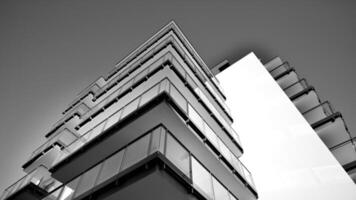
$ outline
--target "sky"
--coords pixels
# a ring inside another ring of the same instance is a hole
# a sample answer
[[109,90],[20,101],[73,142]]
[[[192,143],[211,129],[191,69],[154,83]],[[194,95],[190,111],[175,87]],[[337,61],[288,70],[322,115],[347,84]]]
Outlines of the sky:
[[351,132],[356,131],[356,91],[355,87],[356,63],[356,22],[355,1],[293,1],[285,0],[259,1],[255,0],[245,1],[234,0],[228,1],[193,0],[137,1],[94,1],[90,0],[64,1],[43,0],[25,1],[1,0],[0,5],[0,89],[1,93],[0,108],[0,185],[1,191],[24,175],[21,168],[33,150],[44,142],[44,136],[50,129],[51,125],[58,120],[62,112],[78,93],[94,80],[110,71],[113,66],[170,21],[174,20],[206,63],[211,67],[226,59],[234,62],[253,50],[263,63],[276,56],[281,57],[295,67],[299,75],[306,78],[317,90],[322,99],[330,101],[336,109],[342,112]]

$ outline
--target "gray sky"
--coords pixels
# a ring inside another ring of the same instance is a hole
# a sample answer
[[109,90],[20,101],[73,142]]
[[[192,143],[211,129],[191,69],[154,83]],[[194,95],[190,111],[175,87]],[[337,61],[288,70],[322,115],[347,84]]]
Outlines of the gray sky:
[[0,89],[1,93],[0,116],[0,191],[22,177],[21,167],[33,150],[44,142],[44,135],[53,123],[59,119],[61,113],[80,91],[99,76],[107,73],[119,61],[151,36],[172,19],[177,23],[200,55],[210,67],[226,58],[233,62],[252,50],[264,61],[278,55],[290,62],[300,75],[314,85],[323,99],[330,100],[336,109],[342,112],[351,131],[356,131],[356,91],[355,87],[356,63],[356,24],[355,1],[295,1],[278,0],[270,1],[194,1],[108,1],[26,1],[1,0],[0,5]]

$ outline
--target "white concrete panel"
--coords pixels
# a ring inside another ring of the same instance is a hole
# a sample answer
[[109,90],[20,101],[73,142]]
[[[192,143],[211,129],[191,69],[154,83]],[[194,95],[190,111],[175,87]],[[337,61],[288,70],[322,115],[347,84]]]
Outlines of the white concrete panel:
[[250,170],[255,180],[256,186],[261,200],[336,200],[356,200],[356,187],[352,181],[314,131],[254,54],[251,53],[216,76],[226,92],[227,104],[231,109],[235,122],[233,126],[240,134],[243,147],[245,151],[242,160]]

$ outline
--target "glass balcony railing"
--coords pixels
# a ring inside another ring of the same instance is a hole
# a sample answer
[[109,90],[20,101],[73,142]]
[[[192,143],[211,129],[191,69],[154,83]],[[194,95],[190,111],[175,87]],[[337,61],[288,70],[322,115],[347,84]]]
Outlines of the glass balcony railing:
[[[180,172],[182,176],[191,180],[193,187],[200,191],[205,196],[211,199],[221,200],[221,195],[228,197],[232,199],[237,199],[222,185],[220,181],[203,166],[188,150],[163,126],[160,126],[150,131],[117,152],[91,168],[79,176],[74,178],[69,182],[60,186],[45,198],[42,199],[47,200],[69,200],[88,195],[88,191],[94,188],[94,187],[99,188],[101,184],[105,182],[105,185],[114,180],[116,175],[121,174],[127,169],[132,167],[153,153],[159,152],[167,158]],[[250,172],[243,166],[241,162],[237,159],[236,165],[242,169],[241,174],[248,184],[252,184],[253,183]],[[214,193],[210,192],[214,189]]]
[[[145,79],[150,76],[151,73],[157,69],[160,65],[155,66],[151,65],[141,70],[139,73],[129,80],[118,86],[120,87],[110,87],[115,90],[106,98],[101,98],[96,105],[92,110],[100,110],[100,108],[104,107],[106,102],[108,102],[113,99],[118,98],[118,96],[124,94],[133,88],[137,86],[137,83],[141,83]],[[239,136],[230,126],[226,121],[216,109],[214,105],[210,102],[211,100],[204,93],[200,88],[199,91],[193,89],[193,91],[199,96],[214,114],[227,130],[228,134],[239,144],[240,144]],[[181,77],[184,77],[189,84],[192,88],[198,88],[198,86],[182,66],[175,66],[178,70],[176,72],[181,73]],[[48,140],[49,141],[42,145],[34,151],[30,157],[30,159],[42,152],[47,148],[52,145],[56,141]],[[219,105],[226,105],[224,103]],[[227,110],[227,106],[224,106]],[[80,133],[81,135],[84,133]],[[63,133],[58,133],[61,134]]]
[[[64,147],[60,155],[54,162],[53,166],[60,162],[67,157],[93,139],[100,135],[108,129],[119,121],[123,120],[127,116],[143,106],[148,102],[159,94],[164,91],[169,94],[172,98],[182,110],[190,119],[200,130],[207,138],[214,142],[215,148],[219,150],[224,149],[227,153],[228,151],[229,157],[228,161],[232,161],[230,154],[233,155],[231,152],[217,135],[192,107],[185,98],[168,79],[165,78],[161,81],[124,106],[108,117],[104,119],[100,122],[96,123],[96,126],[83,133],[81,137],[74,141],[70,144]],[[230,127],[229,130],[239,142],[239,138],[236,132]],[[83,129],[88,130],[84,125]]]
[[302,79],[292,84],[287,87],[283,88],[284,92],[286,93],[288,97],[291,97],[299,93],[300,92],[301,92],[309,87],[309,85],[305,79]]
[[312,125],[319,121],[328,117],[335,113],[329,102],[324,102],[308,110],[303,113],[302,114],[307,121]]
[[356,161],[356,151],[355,140],[349,140],[342,143],[331,148],[330,149],[333,154],[338,161],[343,166]]
[[[126,77],[133,72],[150,59],[154,57],[162,48],[163,44],[165,48],[169,44],[173,44],[172,42],[168,42],[168,38],[162,41],[157,45],[150,51],[144,54],[140,58],[133,62],[126,63],[132,65],[129,67],[121,70],[117,77],[111,79],[97,91],[95,96],[92,100],[96,100],[102,96],[110,90]],[[214,89],[211,85],[217,86],[217,82],[214,78],[212,79],[208,79],[204,77],[200,68],[191,63],[187,63],[189,67],[196,75],[203,85],[214,98],[214,99],[227,115],[231,118],[231,114],[229,109],[225,103],[221,95],[214,91]],[[62,126],[68,118],[66,114],[62,119],[57,122],[53,127],[55,127],[46,135],[52,134],[52,132]],[[179,56],[183,56],[183,60],[187,61],[191,58],[186,55],[187,54],[182,54]],[[175,49],[180,52],[185,52],[181,47],[176,47]],[[80,99],[84,99],[89,93],[80,98]],[[74,106],[70,109],[74,109],[76,106]],[[81,104],[78,102],[77,106]]]
[[288,62],[284,62],[284,63],[273,69],[269,71],[273,78],[277,79],[280,78],[281,75],[291,69],[293,69],[290,66]]
[[0,199],[2,200],[6,199],[14,194],[26,186],[30,184],[33,184],[46,191],[46,192],[50,192],[54,189],[61,185],[62,183],[52,178],[49,173],[47,168],[43,167],[44,166],[40,166],[34,170],[26,175],[16,182],[4,190],[4,191]]

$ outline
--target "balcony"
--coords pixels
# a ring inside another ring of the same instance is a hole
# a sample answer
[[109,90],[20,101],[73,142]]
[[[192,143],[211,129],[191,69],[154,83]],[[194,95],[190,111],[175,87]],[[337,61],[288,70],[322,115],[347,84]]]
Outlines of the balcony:
[[46,167],[40,166],[28,174],[23,177],[15,183],[5,189],[0,199],[3,200],[25,200],[23,199],[30,200],[38,200],[45,196],[50,192],[61,184],[61,183],[52,178]]
[[292,85],[294,83],[298,82],[299,78],[296,72],[295,71],[291,71],[291,72],[285,75],[277,80],[276,81],[279,85],[282,88],[286,88],[288,86]]
[[[59,187],[43,199],[46,200],[64,199],[62,200],[80,199],[99,191],[101,187],[109,184],[114,181],[123,177],[128,173],[145,164],[149,158],[158,155],[163,158],[167,166],[173,169],[178,176],[187,184],[206,198],[213,199],[220,199],[212,193],[212,188],[216,189],[224,196],[228,198],[237,199],[206,167],[202,165],[196,157],[171,133],[163,126],[158,126],[134,141],[92,167],[85,172]],[[236,157],[236,161],[232,164],[235,170],[231,171],[236,180],[241,182],[242,187],[245,184],[252,194],[256,195],[252,178],[250,173],[242,163]],[[147,170],[149,165],[145,165]],[[215,159],[219,159],[218,155]]]
[[302,113],[302,114],[304,117],[309,123],[315,129],[324,124],[341,116],[339,112],[335,112],[333,108],[331,106],[329,102],[324,102],[320,104]]
[[[216,91],[217,88],[219,88],[218,81],[214,77],[206,78],[207,74],[203,73],[204,72],[195,61],[195,59],[188,54],[187,54],[183,44],[179,37],[178,37],[173,34],[167,34],[167,36],[158,39],[154,45],[150,44],[149,50],[140,48],[136,51],[140,50],[143,55],[138,58],[135,56],[131,61],[126,63],[125,66],[129,64],[131,65],[124,69],[123,70],[122,66],[118,69],[113,70],[112,74],[116,74],[119,70],[120,71],[119,75],[113,79],[107,77],[108,81],[101,87],[103,88],[97,90],[94,98],[90,98],[93,96],[88,94],[83,97],[88,100],[91,108],[94,106],[92,100],[95,101],[103,96],[108,95],[108,91],[117,86],[119,82],[130,75],[137,73],[137,69],[139,69],[142,65],[151,66],[146,63],[152,63],[153,59],[162,49],[172,46],[192,71],[198,78],[208,92],[223,110],[227,115],[228,119],[232,121],[231,115],[229,110],[224,101],[224,97],[219,89]],[[45,135],[48,137],[55,133],[61,126],[63,126],[70,117],[65,116],[65,117],[55,124],[53,129]],[[77,104],[70,109],[77,107],[82,99],[76,103]],[[70,114],[76,114],[75,112]],[[149,52],[144,52],[147,50]]]
[[[96,121],[94,127],[88,126],[90,127],[83,126],[83,131],[82,129],[83,135],[68,145],[63,147],[61,153],[56,160],[53,165],[54,166],[61,162],[75,152],[79,150],[88,143],[89,143],[110,128],[119,122],[121,123],[123,121],[133,113],[137,113],[137,110],[145,106],[148,102],[152,100],[158,95],[163,92],[165,92],[170,95],[172,99],[176,102],[186,116],[198,127],[200,132],[209,140],[213,143],[216,149],[230,152],[229,148],[227,147],[217,134],[213,130],[194,109],[185,98],[168,79],[164,79],[150,88],[139,96],[117,110],[113,109],[113,114],[106,118],[100,117],[98,118],[102,121]],[[239,136],[230,126],[224,128],[236,141],[240,143]]]
[[[160,59],[158,64],[155,65],[151,64],[147,67],[139,72],[129,80],[122,84],[112,89],[116,89],[110,95],[105,98],[101,98],[93,109],[93,111],[83,116],[82,117],[81,123],[72,126],[77,126],[78,130],[72,131],[64,127],[58,130],[56,136],[34,151],[34,153],[32,154],[29,162],[36,158],[49,147],[51,147],[55,143],[54,139],[55,140],[64,146],[68,146],[68,143],[73,143],[75,139],[77,143],[86,143],[77,141],[78,136],[85,134],[91,128],[78,129],[90,121],[95,118],[94,121],[101,120],[100,117],[94,117],[91,115],[100,116],[104,109],[108,107],[107,104],[112,105],[111,101],[112,102],[117,102],[117,100],[133,90],[133,89],[153,75],[162,68],[161,59]],[[187,71],[181,65],[177,64],[175,66],[171,65],[172,69],[176,69],[174,71],[182,77],[183,81],[187,82],[193,93],[195,93],[209,111],[214,118],[218,121],[231,138],[233,140],[240,144],[239,138],[236,132],[232,130],[229,124],[224,120],[226,120],[215,107],[217,106],[212,104],[214,101],[201,90],[196,82]],[[226,110],[228,109],[222,101],[222,103],[216,99],[215,100],[216,103],[221,103],[217,105],[223,106]],[[209,84],[203,86],[209,88]],[[67,141],[61,142],[63,138]],[[90,123],[93,124],[98,124],[96,123]],[[96,113],[100,113],[97,115]],[[62,134],[66,134],[62,136]]]
[[288,74],[293,71],[295,70],[291,67],[290,66],[288,62],[285,62],[280,65],[276,67],[269,71],[272,77],[276,80],[277,80]]
[[287,95],[292,101],[296,99],[306,93],[307,89],[311,87],[307,82],[305,79],[301,79],[291,84],[286,87],[283,88],[284,91]]
[[273,58],[266,63],[264,64],[266,69],[268,70],[266,71],[270,71],[283,63],[283,62],[280,57],[275,57]]
[[329,149],[331,150],[331,151],[335,157],[344,168],[347,172],[351,172],[351,174],[352,174],[356,173],[354,172],[356,167],[356,152],[355,139],[353,140],[348,140],[337,145]]

